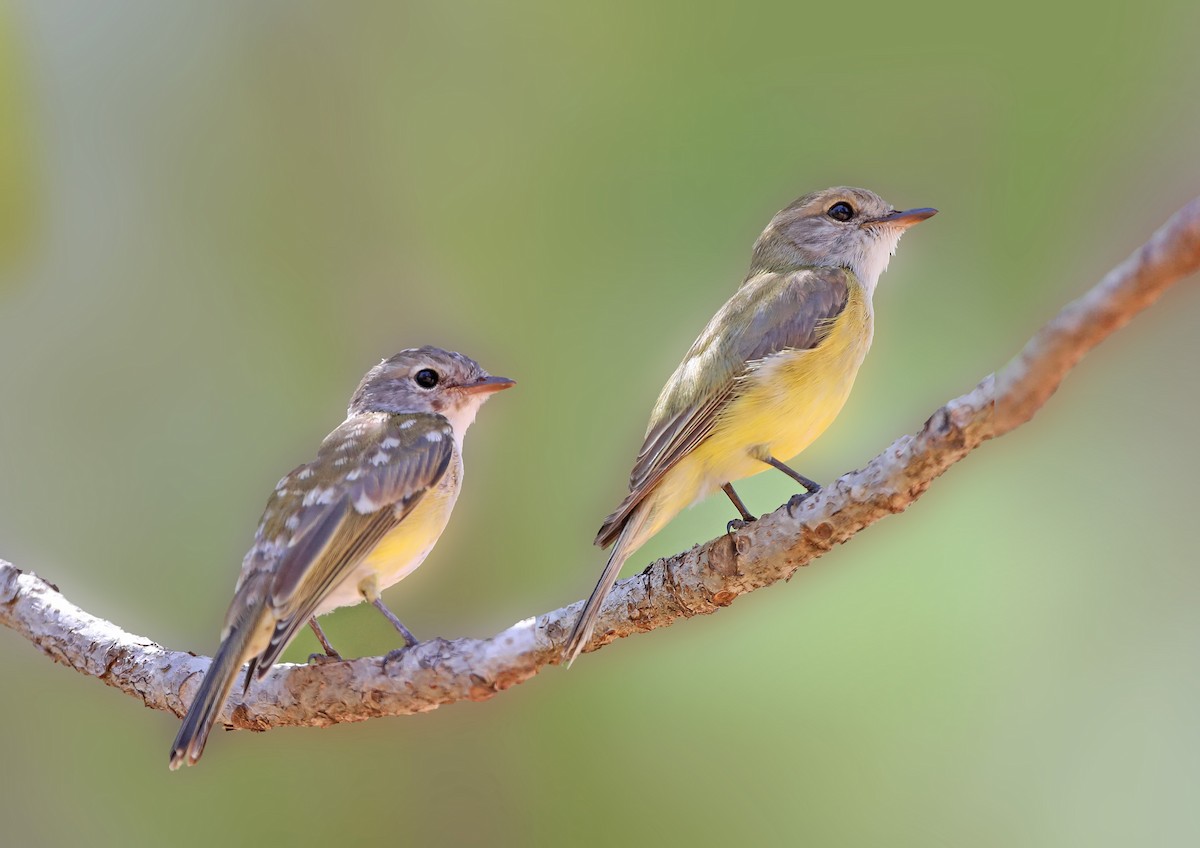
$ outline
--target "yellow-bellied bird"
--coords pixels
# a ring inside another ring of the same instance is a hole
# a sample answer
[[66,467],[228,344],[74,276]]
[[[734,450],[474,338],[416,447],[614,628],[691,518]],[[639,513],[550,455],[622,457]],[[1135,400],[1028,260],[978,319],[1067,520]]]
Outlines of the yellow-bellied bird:
[[874,193],[860,188],[837,187],[803,196],[775,215],[754,246],[749,273],[741,285],[707,325],[665,385],[652,412],[644,442],[631,473],[629,495],[603,523],[595,542],[602,547],[614,545],[608,561],[568,640],[563,657],[569,664],[588,643],[601,605],[627,558],[682,510],[722,488],[745,520],[754,520],[730,484],[774,466],[812,492],[820,487],[783,463],[807,448],[833,422],[846,400],[873,336],[872,294],[905,229],[937,213],[929,208],[898,211]]
[[417,641],[380,599],[380,593],[416,569],[435,545],[449,519],[460,490],[463,472],[462,441],[480,406],[495,392],[513,385],[510,379],[491,376],[469,357],[432,347],[405,350],[369,370],[351,399],[346,420],[325,438],[314,460],[299,467],[280,480],[265,509],[252,546],[243,563],[235,594],[227,613],[219,647],[182,724],[170,753],[170,768],[196,763],[241,667],[247,662],[246,687],[255,673],[260,679],[307,621],[330,656],[338,658],[316,621],[316,616],[363,601],[371,602],[390,620],[409,647]]

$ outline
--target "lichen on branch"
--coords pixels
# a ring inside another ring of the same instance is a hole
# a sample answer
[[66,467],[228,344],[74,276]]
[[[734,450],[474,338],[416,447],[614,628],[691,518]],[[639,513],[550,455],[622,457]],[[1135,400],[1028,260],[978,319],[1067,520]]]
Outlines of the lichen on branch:
[[[1152,302],[1171,285],[1200,268],[1200,197],[1181,209],[1141,247],[1086,294],[1068,305],[1035,334],[1013,360],[971,390],[936,409],[918,433],[900,437],[861,469],[849,472],[790,512],[785,506],[738,531],[650,565],[644,572],[617,583],[604,605],[588,650],[596,650],[620,638],[670,625],[680,619],[714,612],[742,595],[784,579],[880,519],[907,509],[948,468],[983,443],[1029,421],[1083,356]],[[278,665],[244,696],[233,695],[220,717],[227,726],[256,730],[285,726],[316,726],[422,712],[460,700],[485,700],[555,664],[583,601],[517,623],[488,639],[437,639],[419,644],[392,660],[376,657],[315,665]],[[72,605],[53,585],[0,559],[0,623],[16,631],[52,659],[142,700],[150,708],[183,714],[211,660],[162,647]]]

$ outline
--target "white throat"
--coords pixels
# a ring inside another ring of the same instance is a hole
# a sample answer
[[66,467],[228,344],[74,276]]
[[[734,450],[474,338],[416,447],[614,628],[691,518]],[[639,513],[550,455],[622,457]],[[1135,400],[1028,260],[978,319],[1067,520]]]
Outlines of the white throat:
[[444,414],[452,426],[456,446],[461,454],[463,439],[466,432],[474,421],[479,409],[490,395],[481,393],[467,395],[462,404],[452,411]]
[[863,249],[850,263],[852,269],[866,291],[869,300],[872,297],[880,276],[887,268],[904,230],[897,228],[889,228],[878,231],[878,235],[874,238],[864,241]]

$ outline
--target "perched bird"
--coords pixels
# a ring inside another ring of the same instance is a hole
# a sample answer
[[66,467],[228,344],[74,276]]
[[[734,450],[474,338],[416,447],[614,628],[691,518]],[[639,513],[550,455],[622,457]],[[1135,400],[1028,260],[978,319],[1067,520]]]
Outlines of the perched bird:
[[460,490],[463,472],[462,441],[479,408],[494,392],[513,386],[513,380],[489,375],[470,357],[432,347],[404,350],[368,371],[350,401],[346,420],[325,438],[314,460],[298,467],[279,481],[266,506],[227,613],[219,647],[182,724],[170,753],[170,768],[195,764],[242,665],[249,662],[244,685],[263,676],[307,621],[330,656],[338,658],[314,618],[339,607],[369,601],[389,619],[410,647],[417,641],[380,599],[380,593],[416,569],[435,545],[447,523]]
[[574,627],[563,654],[569,665],[588,643],[601,606],[627,558],[682,510],[722,488],[746,522],[754,519],[730,484],[774,466],[813,493],[819,486],[783,463],[809,446],[833,422],[846,400],[873,336],[872,294],[905,229],[936,214],[931,208],[898,211],[874,193],[860,188],[836,187],[803,196],[775,215],[755,244],[748,273],[740,287],[709,322],[664,387],[654,407],[644,441],[630,476],[630,493],[599,529],[596,545],[614,546],[604,571]]

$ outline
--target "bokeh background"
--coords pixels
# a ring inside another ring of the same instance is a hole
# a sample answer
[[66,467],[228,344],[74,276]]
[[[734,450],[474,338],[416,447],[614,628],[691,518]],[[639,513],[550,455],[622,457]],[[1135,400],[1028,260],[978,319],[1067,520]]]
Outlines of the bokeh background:
[[[463,350],[521,385],[488,405],[469,438],[467,486],[444,541],[388,601],[418,635],[484,635],[587,594],[603,562],[590,537],[619,498],[654,395],[700,327],[742,278],[752,241],[773,212],[803,192],[841,182],[871,187],[899,206],[937,205],[942,214],[909,234],[878,292],[876,344],[842,419],[797,465],[824,482],[857,466],[1013,355],[1039,322],[1095,281],[1200,189],[1200,4],[1017,3],[977,8],[957,3],[681,3],[77,4],[29,0],[0,11],[0,555],[46,576],[82,607],[174,648],[211,652],[242,555],[271,486],[337,423],[355,382],[377,359],[421,342]],[[1195,537],[1200,296],[1191,280],[1089,358],[1033,423],[956,465],[909,513],[878,525],[782,586],[744,598],[723,612],[621,643],[486,702],[335,729],[216,734],[200,767],[169,775],[165,759],[178,721],[45,660],[15,635],[2,633],[0,841],[13,845],[413,844],[434,845],[792,844],[854,846],[1106,846],[1195,844],[1200,837],[1199,621]],[[716,535],[732,512],[718,497],[679,518],[635,558],[634,567]],[[326,619],[331,638],[349,654],[380,654],[396,640],[373,610],[352,608]],[[742,489],[753,509],[773,509],[792,492],[782,475],[761,475]],[[314,646],[306,633],[287,654],[300,661]]]

